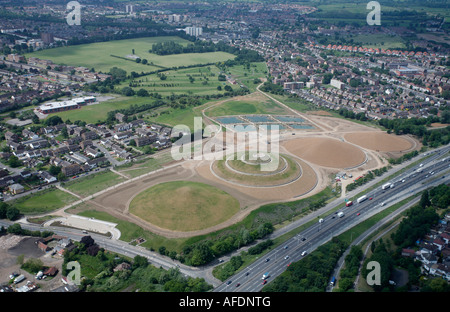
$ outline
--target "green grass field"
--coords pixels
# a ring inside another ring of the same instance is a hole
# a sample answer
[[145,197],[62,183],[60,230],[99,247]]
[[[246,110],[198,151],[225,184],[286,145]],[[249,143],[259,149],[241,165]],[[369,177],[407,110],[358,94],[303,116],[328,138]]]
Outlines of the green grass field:
[[186,181],[175,181],[173,182],[161,183],[150,188],[137,195],[132,201],[130,205],[130,213],[135,215],[153,224],[163,228],[180,231],[193,231],[207,228],[225,221],[235,214],[240,208],[239,201],[227,193],[215,187],[202,183]]
[[270,99],[258,93],[254,93],[254,94],[246,96],[245,99],[239,100],[231,100],[223,103],[219,105],[213,107],[205,112],[207,116],[211,117],[215,117],[233,115],[258,114],[290,114],[290,112],[279,105]]
[[[167,96],[173,94],[181,94],[208,95],[224,93],[224,85],[232,85],[226,82],[218,81],[219,69],[214,65],[209,66],[167,71],[160,74],[165,76],[166,80],[161,80],[158,74],[147,75],[134,79],[125,81],[118,87],[121,88],[130,86],[136,91],[142,88],[146,90],[150,93],[158,93],[164,96]],[[217,86],[221,86],[222,90],[221,91],[217,90]]]
[[105,121],[109,111],[128,108],[132,105],[140,105],[150,103],[154,101],[153,99],[144,97],[138,97],[136,96],[132,97],[118,96],[117,98],[92,105],[83,106],[82,108],[78,109],[72,110],[51,114],[48,116],[52,116],[56,115],[61,117],[65,122],[68,118],[73,122],[79,120],[84,121],[88,123],[96,123],[99,121]]
[[81,196],[88,196],[96,193],[107,188],[117,184],[126,180],[125,178],[117,174],[110,171],[111,170],[107,170],[81,178],[76,181],[72,181],[65,183],[64,188]]
[[226,72],[239,82],[245,85],[251,92],[255,92],[257,87],[260,83],[254,83],[254,79],[262,79],[266,78],[268,71],[267,66],[265,62],[260,62],[256,63],[251,63],[249,67],[242,65],[237,65],[226,68]]
[[52,189],[50,190],[45,190],[38,193],[33,194],[25,196],[11,202],[10,204],[20,210],[21,213],[26,214],[35,214],[49,212],[63,207],[68,204],[69,204],[79,199],[65,192],[58,189]]
[[[166,41],[173,41],[185,45],[190,42],[178,37],[149,37],[144,38],[128,39],[63,47],[43,50],[27,54],[27,58],[31,56],[51,60],[57,64],[63,64],[73,66],[82,66],[106,73],[114,66],[125,69],[129,73],[133,71],[140,73],[153,71],[163,67],[185,66],[190,65],[224,61],[234,58],[234,55],[222,52],[201,53],[160,56],[149,52],[153,44]],[[147,65],[133,61],[125,60],[113,56],[125,57],[132,54],[134,48],[134,54],[142,59],[148,59]]]
[[138,162],[134,163],[129,163],[125,165],[114,168],[120,173],[132,178],[145,174],[158,169],[162,168],[162,165],[169,163],[173,161],[173,159],[170,152],[160,152],[156,154],[155,153],[154,157]]

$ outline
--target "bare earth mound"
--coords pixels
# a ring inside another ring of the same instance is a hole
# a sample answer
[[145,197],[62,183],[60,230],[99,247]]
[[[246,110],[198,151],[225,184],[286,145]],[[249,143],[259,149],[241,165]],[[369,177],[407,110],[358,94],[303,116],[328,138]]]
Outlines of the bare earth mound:
[[306,138],[302,138],[286,141],[282,145],[286,150],[300,158],[315,164],[326,167],[335,168],[347,168],[354,167],[364,162],[366,158],[365,153],[360,149],[350,144],[335,139],[315,137],[310,137]]
[[406,139],[400,136],[393,135],[382,132],[360,132],[356,133],[348,133],[344,135],[345,139],[352,143],[368,149],[376,151],[389,152],[399,152],[408,150],[413,147],[413,143]]

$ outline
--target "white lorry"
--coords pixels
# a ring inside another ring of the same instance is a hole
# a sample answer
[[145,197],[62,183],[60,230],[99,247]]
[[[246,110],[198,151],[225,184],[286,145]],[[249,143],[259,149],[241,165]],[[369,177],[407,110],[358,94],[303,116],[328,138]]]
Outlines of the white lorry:
[[267,272],[263,274],[262,279],[266,279],[270,276],[269,272]]
[[387,183],[383,185],[382,186],[382,190],[385,190],[391,187],[391,183]]
[[365,195],[360,197],[357,199],[358,204],[359,203],[360,203],[366,200],[367,198],[367,196]]

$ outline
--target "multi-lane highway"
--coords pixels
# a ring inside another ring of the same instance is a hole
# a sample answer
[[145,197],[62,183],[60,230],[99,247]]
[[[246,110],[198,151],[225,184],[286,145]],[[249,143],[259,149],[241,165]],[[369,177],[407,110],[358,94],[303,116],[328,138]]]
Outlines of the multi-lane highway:
[[[444,157],[450,148],[448,147],[432,153],[422,163],[421,167],[417,166],[404,172],[390,181],[395,187],[383,190],[380,186],[364,195],[368,198],[360,203],[353,199],[353,206],[347,207],[342,203],[337,211],[332,212],[302,232],[271,251],[253,263],[249,267],[230,278],[214,290],[218,292],[230,292],[235,291],[256,292],[261,290],[265,283],[269,282],[285,271],[290,263],[300,260],[320,245],[364,220],[388,207],[393,204],[420,192],[429,187],[443,183],[449,183],[450,156]],[[338,216],[338,212],[344,212],[343,218]],[[264,279],[263,275],[268,272],[270,276]],[[418,168],[422,169],[421,173],[416,172]]]

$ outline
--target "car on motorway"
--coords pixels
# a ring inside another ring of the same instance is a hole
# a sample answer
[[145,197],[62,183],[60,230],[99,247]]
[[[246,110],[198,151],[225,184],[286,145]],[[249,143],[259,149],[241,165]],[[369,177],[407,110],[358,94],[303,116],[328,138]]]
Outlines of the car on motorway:
[[383,202],[379,205],[384,206],[386,204]]
[[284,249],[288,249],[288,246],[286,245],[285,244]]
[[284,257],[285,260],[289,259],[289,256],[288,255]]
[[270,258],[268,258],[264,261],[267,262],[271,261],[270,260]]
[[231,280],[226,283],[228,285],[229,285],[233,282]]
[[246,272],[245,276],[248,276],[250,273],[251,272]]
[[239,283],[237,283],[235,287],[238,287],[242,284]]
[[372,200],[373,198],[374,197],[370,197],[369,200]]
[[304,237],[300,240],[305,241],[307,239]]
[[267,282],[267,280],[264,280],[262,283],[262,285],[265,285]]
[[359,213],[355,214],[358,216],[361,214]]
[[305,256],[307,253],[308,252],[304,251],[301,253],[301,256]]

